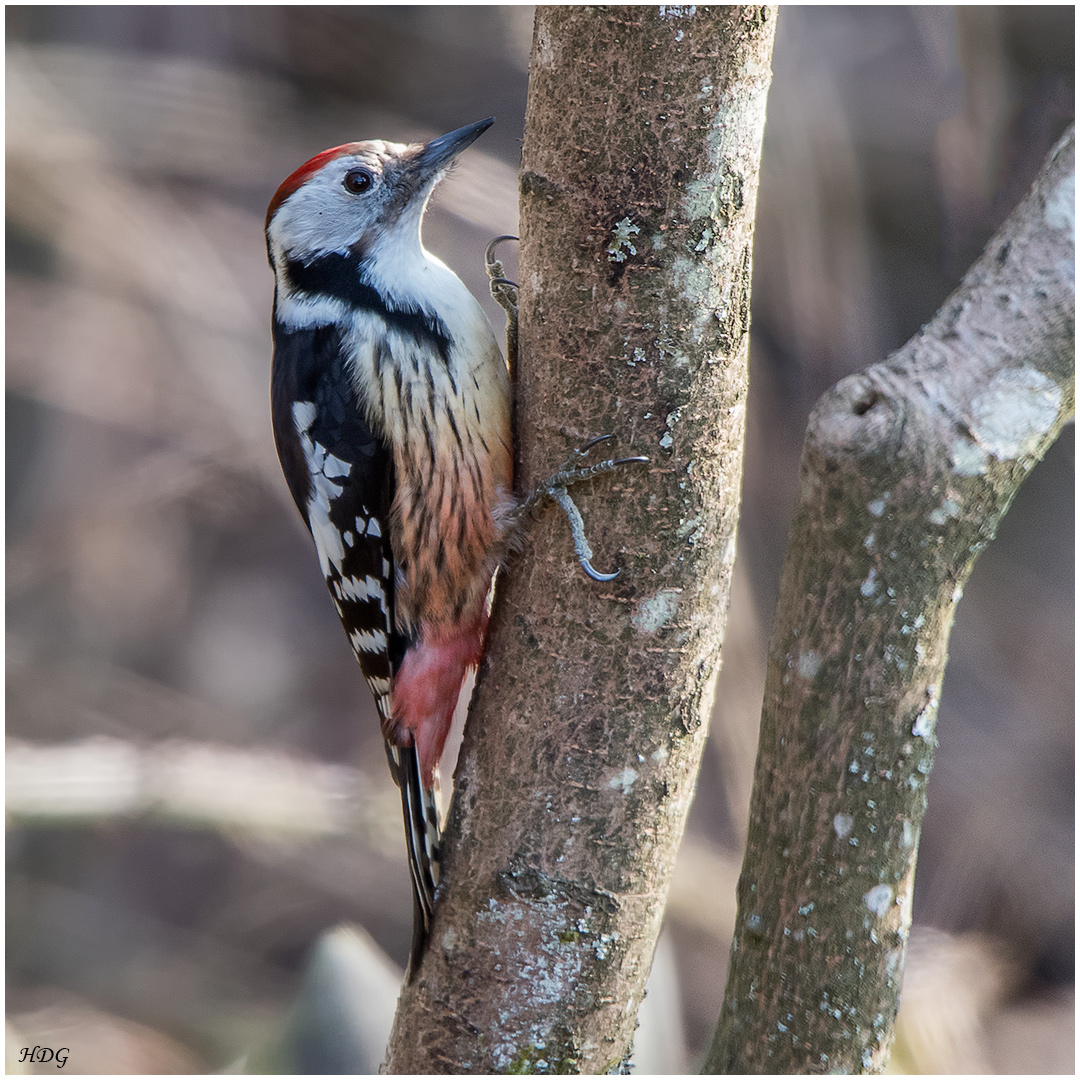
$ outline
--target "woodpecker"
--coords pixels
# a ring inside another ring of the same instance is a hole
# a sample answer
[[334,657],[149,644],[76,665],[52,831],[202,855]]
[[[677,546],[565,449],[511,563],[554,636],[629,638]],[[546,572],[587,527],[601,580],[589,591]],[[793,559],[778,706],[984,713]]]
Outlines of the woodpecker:
[[312,157],[281,184],[267,208],[266,239],[275,281],[271,401],[274,436],[285,479],[315,541],[321,569],[378,710],[392,773],[401,790],[415,911],[410,971],[415,967],[429,927],[438,875],[439,822],[435,798],[436,772],[465,674],[482,659],[489,590],[513,504],[509,377],[505,362],[483,310],[459,278],[421,243],[421,221],[431,193],[453,160],[494,122],[487,118],[426,143],[406,145],[378,140],[345,144]]
[[[554,498],[570,517],[578,559],[597,581],[616,576],[597,573],[567,486],[637,458],[565,467],[524,501],[513,495],[510,389],[508,369],[483,310],[457,276],[421,243],[421,223],[430,195],[454,159],[494,122],[489,117],[426,143],[358,142],[335,147],[310,159],[281,184],[266,210],[266,240],[275,282],[271,400],[274,437],[286,482],[314,540],[323,575],[378,711],[392,774],[401,792],[415,912],[408,976],[414,975],[430,926],[438,877],[440,832],[436,800],[437,770],[465,674],[482,660],[492,579],[515,523],[543,498]],[[488,250],[489,272],[502,271]]]

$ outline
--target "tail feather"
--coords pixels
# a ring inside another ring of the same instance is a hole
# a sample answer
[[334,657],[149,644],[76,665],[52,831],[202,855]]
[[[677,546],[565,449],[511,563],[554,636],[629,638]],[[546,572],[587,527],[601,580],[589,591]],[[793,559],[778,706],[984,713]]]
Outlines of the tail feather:
[[387,743],[386,748],[392,774],[401,792],[409,867],[413,886],[414,908],[413,934],[406,979],[411,979],[417,970],[429,933],[439,872],[441,834],[436,799],[437,777],[433,786],[424,787],[419,754],[414,747],[398,747]]

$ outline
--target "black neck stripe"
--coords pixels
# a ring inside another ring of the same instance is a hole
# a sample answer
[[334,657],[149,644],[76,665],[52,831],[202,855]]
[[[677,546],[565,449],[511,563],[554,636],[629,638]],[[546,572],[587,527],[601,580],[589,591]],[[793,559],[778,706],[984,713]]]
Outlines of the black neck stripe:
[[450,337],[446,326],[438,317],[412,305],[393,305],[376,289],[364,280],[362,263],[356,256],[330,252],[304,264],[300,259],[286,258],[285,275],[294,290],[310,295],[326,297],[343,301],[353,308],[373,313],[382,318],[390,329],[409,337],[438,354],[448,369],[450,362]]

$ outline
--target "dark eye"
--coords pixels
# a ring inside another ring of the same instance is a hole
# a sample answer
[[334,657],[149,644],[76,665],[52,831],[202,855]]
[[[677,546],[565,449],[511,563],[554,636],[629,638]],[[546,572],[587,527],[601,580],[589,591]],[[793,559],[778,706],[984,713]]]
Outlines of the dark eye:
[[365,192],[370,189],[373,183],[373,176],[368,170],[360,168],[349,170],[344,177],[343,184],[346,190],[355,194],[360,194]]

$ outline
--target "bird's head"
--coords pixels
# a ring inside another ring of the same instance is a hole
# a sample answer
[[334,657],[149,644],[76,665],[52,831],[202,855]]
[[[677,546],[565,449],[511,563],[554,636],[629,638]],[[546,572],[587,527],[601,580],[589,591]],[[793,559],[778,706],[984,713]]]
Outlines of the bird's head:
[[420,223],[430,194],[455,157],[495,122],[489,118],[458,129],[426,143],[400,144],[377,140],[345,144],[317,154],[289,176],[279,187],[267,209],[266,234],[272,265],[279,253],[303,261],[327,253],[351,254],[364,259],[385,246],[419,245]]

